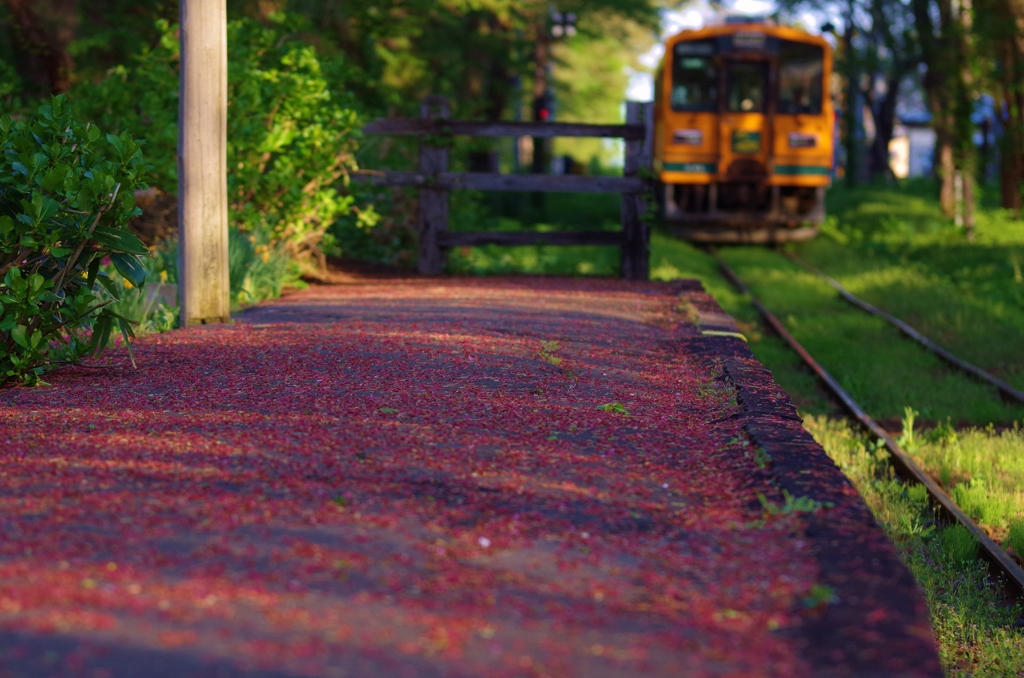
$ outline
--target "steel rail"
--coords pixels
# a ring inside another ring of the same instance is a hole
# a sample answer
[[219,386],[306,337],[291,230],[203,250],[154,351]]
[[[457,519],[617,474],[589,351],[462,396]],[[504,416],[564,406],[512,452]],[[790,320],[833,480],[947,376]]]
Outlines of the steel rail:
[[889,452],[894,465],[905,479],[921,484],[926,488],[933,501],[947,517],[963,525],[980,543],[982,556],[1004,574],[1017,591],[1018,597],[1024,597],[1024,570],[962,510],[944,490],[918,466],[902,447],[876,422],[861,407],[788,331],[778,319],[761,303],[716,253],[712,251],[725,277],[745,295],[769,324],[790,346],[817,375],[827,387],[865,428],[882,440]]
[[781,253],[798,265],[822,278],[839,293],[843,299],[867,312],[884,319],[946,361],[975,377],[993,385],[1004,395],[1024,403],[1024,393],[984,370],[958,357],[929,339],[904,321],[880,309],[852,294],[837,281],[813,266],[801,260],[793,254],[786,252]]

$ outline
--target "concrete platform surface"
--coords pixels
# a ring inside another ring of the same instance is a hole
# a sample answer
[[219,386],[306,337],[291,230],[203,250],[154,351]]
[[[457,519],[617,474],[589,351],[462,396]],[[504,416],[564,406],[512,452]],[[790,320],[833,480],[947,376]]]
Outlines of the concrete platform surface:
[[0,392],[0,677],[355,676],[941,676],[925,604],[911,576],[855,491],[802,427],[792,404],[734,333],[734,324],[697,285],[523,278],[384,280],[311,289],[242,313],[236,325],[176,331],[138,341],[135,370],[121,350],[93,364],[52,373],[49,386]]

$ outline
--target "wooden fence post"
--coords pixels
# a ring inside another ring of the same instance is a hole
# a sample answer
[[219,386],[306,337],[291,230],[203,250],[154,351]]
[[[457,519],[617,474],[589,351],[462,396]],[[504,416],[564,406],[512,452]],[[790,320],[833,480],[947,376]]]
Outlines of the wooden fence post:
[[178,159],[179,238],[178,271],[180,318],[182,326],[230,321],[230,293],[228,253],[227,171],[227,25],[226,0],[180,0],[181,46]]
[[[449,150],[447,146],[432,145],[432,140],[421,136],[420,155],[420,171],[425,177],[428,183],[419,189],[419,221],[418,270],[423,275],[439,275],[443,272],[444,260],[443,250],[439,243],[439,235],[448,230],[449,214],[449,194],[447,189],[432,186],[438,174],[449,170]],[[438,96],[429,96],[424,99],[421,105],[421,118],[430,119],[448,119],[450,115],[450,104],[446,98]]]
[[[649,276],[649,230],[644,219],[646,208],[646,193],[623,193],[621,212],[623,232],[623,241],[620,264],[622,277],[626,279],[647,280]],[[625,144],[624,177],[635,177],[651,168],[653,149],[653,103],[626,102],[626,124],[644,124],[645,131],[644,140],[627,140]]]

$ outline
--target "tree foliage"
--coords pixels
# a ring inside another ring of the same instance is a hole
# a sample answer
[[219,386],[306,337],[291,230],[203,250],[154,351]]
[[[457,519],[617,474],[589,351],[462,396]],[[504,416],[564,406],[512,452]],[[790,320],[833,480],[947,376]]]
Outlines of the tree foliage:
[[[264,245],[284,247],[292,257],[302,260],[320,256],[328,227],[352,206],[353,197],[339,194],[338,184],[356,165],[354,156],[360,123],[351,94],[331,87],[329,81],[344,82],[344,65],[337,59],[322,59],[312,45],[295,37],[303,22],[276,14],[265,23],[242,18],[229,23],[228,181],[230,220],[235,229],[255,235]],[[111,129],[136,131],[147,138],[147,155],[153,166],[153,183],[168,193],[176,192],[179,45],[175,26],[162,22],[160,43],[144,50],[129,65],[116,67],[101,82],[79,86],[71,94],[81,115]]]
[[[546,0],[393,0],[384,3],[361,0],[289,0],[277,6],[313,19],[319,39],[334,45],[362,75],[361,82],[352,82],[364,100],[377,110],[391,110],[405,114],[416,113],[420,99],[429,94],[445,95],[452,101],[454,114],[461,118],[497,119],[510,114],[518,92],[528,91],[536,74],[537,45],[548,39],[551,3]],[[650,0],[563,0],[557,3],[559,11],[576,13],[581,28],[593,17],[605,17],[605,25],[632,22],[654,30],[658,21],[658,5]],[[263,3],[246,0],[234,0],[235,11],[255,13]],[[584,40],[592,37],[583,32],[580,37]],[[621,99],[620,91],[610,95]]]

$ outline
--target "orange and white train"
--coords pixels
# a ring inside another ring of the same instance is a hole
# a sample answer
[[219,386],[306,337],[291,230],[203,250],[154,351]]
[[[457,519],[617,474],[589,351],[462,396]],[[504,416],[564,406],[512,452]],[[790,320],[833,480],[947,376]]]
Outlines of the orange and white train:
[[792,28],[739,17],[719,26],[683,31],[666,41],[665,54],[655,80],[655,132],[654,167],[659,183],[659,200],[664,218],[681,237],[704,242],[778,242],[813,238],[825,216],[824,194],[832,179],[835,116],[829,90],[833,59],[831,47],[823,38]]

